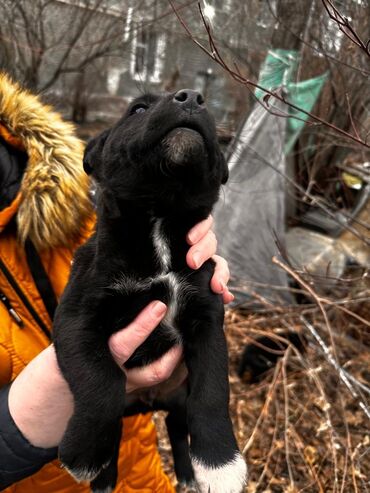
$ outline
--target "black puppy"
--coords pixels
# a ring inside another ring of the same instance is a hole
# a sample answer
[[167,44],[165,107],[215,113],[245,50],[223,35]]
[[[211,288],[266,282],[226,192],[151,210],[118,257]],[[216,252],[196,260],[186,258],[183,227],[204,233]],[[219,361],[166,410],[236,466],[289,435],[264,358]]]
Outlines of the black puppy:
[[118,123],[88,144],[85,154],[84,167],[97,181],[100,193],[96,233],[76,253],[70,279],[55,316],[54,333],[58,362],[74,396],[75,409],[59,448],[61,462],[77,480],[91,480],[93,491],[110,492],[114,486],[116,471],[115,461],[122,417],[125,413],[124,374],[111,357],[107,342],[110,335],[130,323],[151,300],[160,299],[169,306],[164,320],[124,365],[128,368],[146,365],[157,359],[176,344],[182,344],[189,374],[186,407],[191,459],[198,488],[201,493],[240,493],[245,482],[246,466],[236,444],[228,409],[229,392],[227,351],[223,327],[224,310],[221,297],[212,293],[209,286],[214,264],[210,260],[197,272],[188,268],[185,260],[187,249],[186,234],[192,226],[209,215],[218,197],[220,185],[227,180],[228,172],[217,142],[214,121],[206,109],[202,96],[192,90],[182,90],[174,94],[144,96],[135,100]]

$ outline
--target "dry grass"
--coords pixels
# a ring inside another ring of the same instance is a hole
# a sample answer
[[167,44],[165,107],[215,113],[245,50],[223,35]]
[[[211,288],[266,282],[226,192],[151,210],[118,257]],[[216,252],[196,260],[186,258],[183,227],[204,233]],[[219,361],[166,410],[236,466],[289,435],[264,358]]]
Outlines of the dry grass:
[[[227,335],[230,357],[231,413],[240,449],[244,451],[249,468],[249,482],[245,492],[269,493],[274,492],[319,492],[342,493],[370,491],[370,293],[368,281],[365,275],[359,282],[349,283],[345,293],[341,291],[324,298],[306,291],[313,303],[290,308],[269,308],[259,313],[228,311],[226,318]],[[235,372],[243,347],[260,335],[270,335],[274,337],[286,329],[300,331],[308,341],[303,355],[290,345],[275,368],[270,371],[259,384],[250,384],[241,381]],[[159,444],[165,468],[174,481],[171,452],[160,412],[155,418],[159,429]]]

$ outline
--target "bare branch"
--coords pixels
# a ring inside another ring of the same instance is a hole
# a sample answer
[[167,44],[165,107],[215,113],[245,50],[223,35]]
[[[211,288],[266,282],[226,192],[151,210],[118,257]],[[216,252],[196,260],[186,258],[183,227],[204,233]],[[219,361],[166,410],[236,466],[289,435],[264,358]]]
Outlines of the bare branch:
[[322,0],[323,5],[329,16],[337,25],[339,29],[347,38],[361,49],[366,55],[370,57],[370,39],[363,41],[354,28],[351,23],[349,19],[340,12],[335,6],[332,0]]
[[[271,91],[255,82],[242,75],[239,68],[233,69],[229,65],[220,54],[213,36],[211,28],[205,18],[200,4],[198,4],[201,14],[202,21],[209,38],[209,48],[206,47],[195,38],[190,29],[179,13],[172,0],[168,0],[176,16],[191,40],[205,53],[228,73],[233,79],[249,88],[258,89],[282,102],[299,113],[305,114],[313,120],[316,124],[324,126],[332,130],[336,133],[369,149],[370,149],[370,144],[364,140],[340,128],[326,120],[293,104],[282,94],[276,91]],[[266,110],[270,112],[270,108],[261,100],[260,103]],[[291,118],[296,118],[292,114]]]

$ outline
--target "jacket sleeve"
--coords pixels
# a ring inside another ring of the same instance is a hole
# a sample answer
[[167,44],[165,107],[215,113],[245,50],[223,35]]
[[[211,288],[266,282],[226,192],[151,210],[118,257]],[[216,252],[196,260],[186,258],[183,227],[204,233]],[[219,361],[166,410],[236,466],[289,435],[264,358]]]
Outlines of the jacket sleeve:
[[10,414],[8,404],[8,397],[10,384],[0,389],[0,490],[4,489],[10,485],[38,471],[44,465],[57,457],[57,448],[43,449],[30,444],[17,427]]

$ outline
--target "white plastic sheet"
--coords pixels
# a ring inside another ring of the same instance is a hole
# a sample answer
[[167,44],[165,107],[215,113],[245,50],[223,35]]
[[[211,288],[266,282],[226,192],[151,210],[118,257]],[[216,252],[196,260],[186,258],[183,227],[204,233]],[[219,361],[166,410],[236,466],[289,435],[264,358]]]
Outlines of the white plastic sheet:
[[[219,253],[228,260],[231,271],[231,288],[236,296],[237,304],[252,298],[254,292],[264,297],[269,301],[286,304],[293,301],[288,289],[288,280],[286,274],[272,263],[272,257],[280,254],[275,239],[284,245],[285,229],[285,161],[284,148],[287,119],[270,113],[258,103],[241,129],[234,145],[234,149],[228,161],[230,173],[229,181],[223,189],[215,211],[215,228],[219,243]],[[275,100],[272,112],[285,112],[284,104]]]

